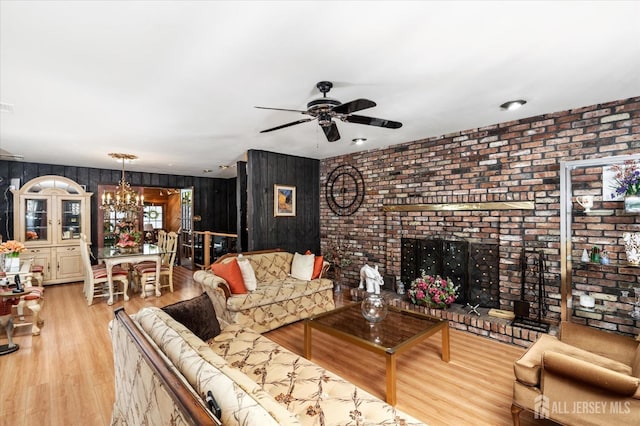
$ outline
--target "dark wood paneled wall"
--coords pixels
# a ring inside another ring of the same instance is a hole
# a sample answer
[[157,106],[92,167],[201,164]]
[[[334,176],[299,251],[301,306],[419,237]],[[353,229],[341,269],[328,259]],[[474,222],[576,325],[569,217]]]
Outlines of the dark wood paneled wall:
[[[194,223],[195,230],[206,230],[229,233],[236,233],[235,201],[236,197],[236,178],[224,179],[137,172],[126,172],[126,179],[133,186],[180,188],[192,187],[194,191],[194,214],[202,217],[202,221]],[[92,223],[92,241],[97,241],[96,222],[99,196],[97,192],[98,184],[117,184],[121,176],[121,171],[105,169],[9,161],[0,161],[0,190],[3,196],[0,202],[1,232],[3,239],[13,238],[13,195],[9,189],[11,178],[19,178],[21,186],[33,178],[45,175],[57,175],[66,177],[86,186],[86,190],[94,194],[91,201]]]
[[[319,171],[320,164],[318,160],[250,149],[248,153],[248,180],[247,184],[248,210],[248,250],[261,250],[275,248],[282,248],[288,251],[304,253],[308,249],[317,254],[320,252],[320,238],[319,207],[320,193]],[[278,184],[296,186],[296,217],[274,217],[274,184]]]
[[239,251],[244,252],[248,250],[247,218],[247,162],[239,161],[237,164],[237,171],[236,194],[237,199],[236,204],[237,230],[236,232],[238,236],[237,244]]

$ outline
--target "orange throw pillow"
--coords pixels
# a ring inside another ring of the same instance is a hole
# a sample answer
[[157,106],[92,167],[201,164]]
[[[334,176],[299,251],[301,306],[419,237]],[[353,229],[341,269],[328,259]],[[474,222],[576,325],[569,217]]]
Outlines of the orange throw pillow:
[[[316,279],[319,278],[322,271],[323,263],[323,256],[315,256],[314,261],[314,267],[312,275],[312,279]],[[312,254],[310,250],[307,250],[305,254],[306,255]]]
[[322,271],[323,265],[323,256],[315,256],[314,263],[314,269],[312,277],[312,279],[315,279],[319,278]]
[[212,272],[222,278],[228,283],[232,294],[246,294],[247,290],[245,286],[241,271],[236,259],[232,259],[231,261],[224,263],[215,263],[211,265]]

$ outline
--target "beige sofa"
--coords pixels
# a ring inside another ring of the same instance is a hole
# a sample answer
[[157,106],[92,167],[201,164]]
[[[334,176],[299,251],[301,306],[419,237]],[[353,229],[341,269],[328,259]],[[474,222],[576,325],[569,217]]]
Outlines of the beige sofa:
[[[307,281],[294,278],[290,276],[294,254],[282,251],[268,251],[243,253],[243,257],[250,262],[257,280],[257,288],[245,294],[231,294],[229,284],[221,277],[216,275],[209,270],[196,271],[193,276],[195,282],[200,283],[211,299],[222,324],[240,324],[251,328],[255,331],[262,333],[276,328],[335,308],[333,293],[333,281],[323,278],[330,264],[324,262],[323,271],[319,278]],[[228,254],[215,262],[229,262],[236,259],[237,254]]]
[[[225,426],[244,425],[274,426],[279,425],[422,425],[419,421],[407,415],[338,376],[291,352],[256,332],[237,324],[224,327],[218,336],[205,342],[159,308],[151,307],[143,309],[129,319],[122,309],[116,311],[116,318],[110,325],[115,361],[115,400],[112,419],[112,425],[155,424],[217,424],[206,409],[202,396],[210,390],[221,408],[221,421]],[[150,362],[142,359],[145,352],[149,352],[161,361]],[[146,343],[151,349],[144,350],[137,342]],[[127,320],[134,326],[126,326]]]
[[512,411],[514,425],[519,425],[519,414],[524,409],[534,412],[535,418],[546,418],[562,424],[573,425],[640,425],[640,342],[631,338],[564,321],[560,329],[560,339],[546,334],[536,341],[514,365],[515,376]]

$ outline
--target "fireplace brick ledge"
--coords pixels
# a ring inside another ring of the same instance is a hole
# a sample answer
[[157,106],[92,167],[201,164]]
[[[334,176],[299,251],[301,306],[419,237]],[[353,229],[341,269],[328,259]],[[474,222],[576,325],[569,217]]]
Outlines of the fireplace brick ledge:
[[543,334],[557,335],[558,330],[557,326],[550,326],[549,334],[517,326],[511,325],[511,320],[488,315],[489,308],[478,308],[479,315],[469,312],[471,308],[453,303],[448,309],[437,309],[416,305],[392,292],[383,292],[385,298],[391,305],[402,308],[449,320],[450,327],[502,342],[527,348]]

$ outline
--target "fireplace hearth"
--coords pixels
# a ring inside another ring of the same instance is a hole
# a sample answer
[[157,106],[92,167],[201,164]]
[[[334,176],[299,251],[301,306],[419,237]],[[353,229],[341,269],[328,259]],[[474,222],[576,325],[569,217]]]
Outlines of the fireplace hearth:
[[481,243],[455,240],[437,239],[417,239],[403,238],[401,242],[401,281],[408,287],[413,280],[424,270],[429,275],[438,275],[452,280],[455,285],[459,286],[459,295],[456,303],[464,305],[468,303],[473,306],[477,305],[487,308],[499,308],[499,244]]

